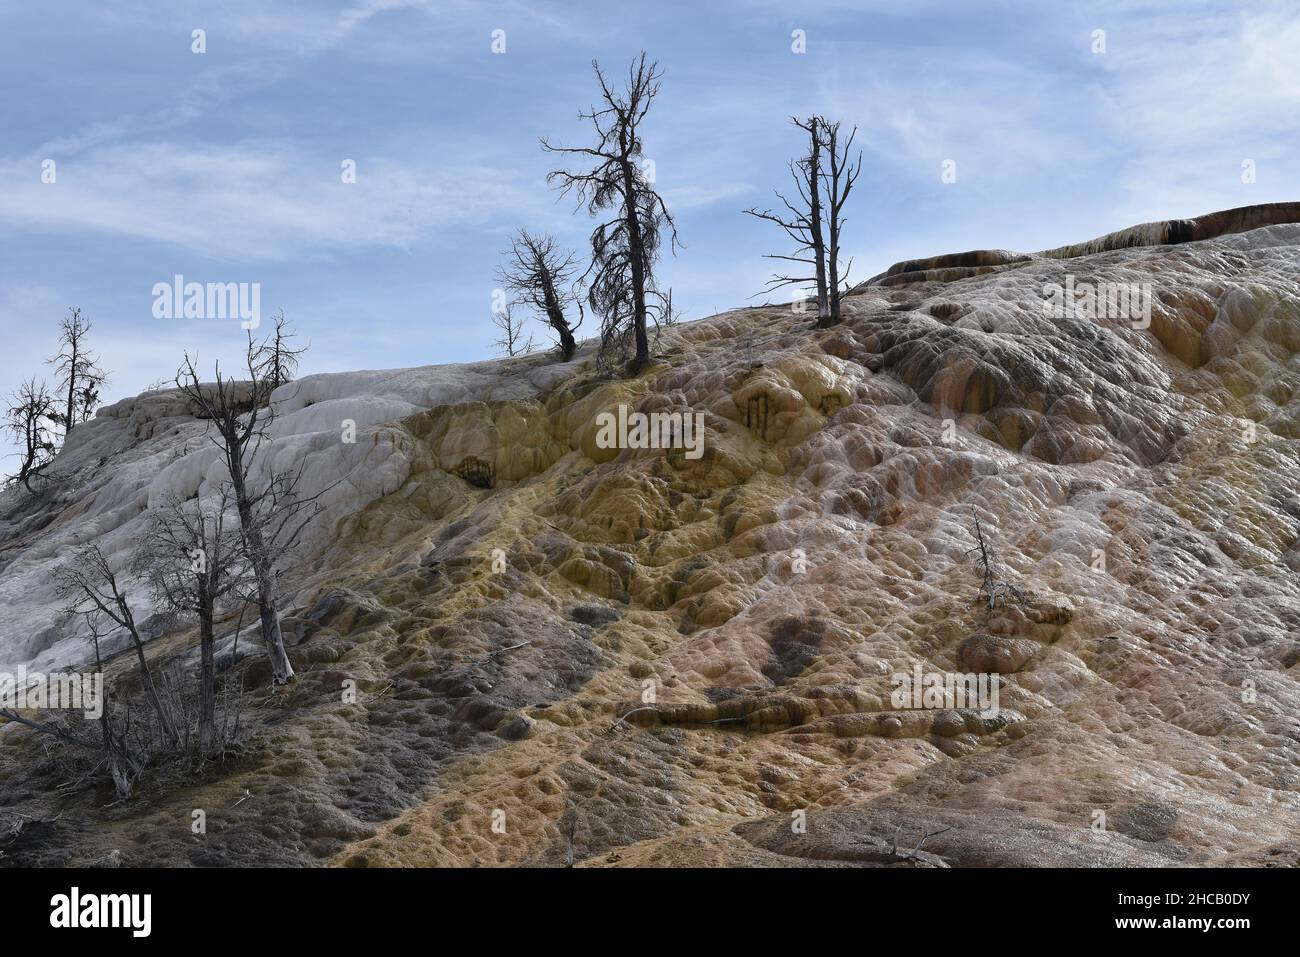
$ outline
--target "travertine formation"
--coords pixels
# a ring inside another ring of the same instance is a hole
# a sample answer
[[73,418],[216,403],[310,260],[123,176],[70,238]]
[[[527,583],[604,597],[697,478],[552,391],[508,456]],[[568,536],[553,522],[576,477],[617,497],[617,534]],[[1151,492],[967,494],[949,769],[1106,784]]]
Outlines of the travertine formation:
[[[328,507],[295,559],[286,627],[299,680],[274,693],[247,614],[238,655],[228,653],[239,613],[223,620],[224,675],[248,688],[247,745],[200,780],[167,778],[124,806],[83,790],[64,796],[28,730],[0,728],[0,806],[49,822],[5,860],[84,865],[119,849],[129,863],[400,865],[865,865],[884,866],[1300,864],[1300,228],[1297,213],[1259,208],[1194,219],[1188,236],[1166,229],[1028,256],[993,251],[901,265],[844,301],[845,323],[824,332],[787,306],[739,310],[665,331],[655,366],[632,380],[598,374],[588,347],[567,365],[542,355],[471,366],[307,377],[276,394],[281,414],[261,468],[302,460]],[[172,393],[151,393],[104,410],[60,457],[58,486],[41,499],[6,492],[0,519],[0,662],[65,665],[85,651],[48,591],[49,574],[77,543],[94,539],[125,565],[147,509],[165,493],[206,494],[220,471],[203,429]],[[599,448],[596,417],[623,404],[642,412],[704,413],[705,451]],[[894,675],[922,672],[997,675],[998,708],[898,707]],[[1149,319],[1049,313],[1049,288],[1148,287]],[[1010,594],[990,609],[974,548],[976,518]],[[193,656],[192,631],[155,637],[155,656]],[[192,809],[206,808],[208,834],[191,834]]]

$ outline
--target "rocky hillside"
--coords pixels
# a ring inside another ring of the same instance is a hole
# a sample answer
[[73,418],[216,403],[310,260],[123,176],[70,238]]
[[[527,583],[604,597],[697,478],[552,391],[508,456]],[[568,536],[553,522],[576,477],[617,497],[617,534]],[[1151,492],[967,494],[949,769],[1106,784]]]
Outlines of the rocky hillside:
[[[987,250],[901,264],[852,292],[842,325],[823,331],[789,305],[738,310],[664,331],[653,367],[632,380],[598,373],[589,344],[567,365],[541,355],[490,363],[307,377],[278,391],[275,438],[258,468],[304,462],[309,493],[325,489],[322,514],[294,557],[285,627],[298,680],[273,691],[250,614],[232,608],[220,626],[223,678],[246,687],[242,747],[198,776],[161,776],[129,802],[112,804],[111,787],[60,780],[60,765],[26,727],[0,727],[0,811],[29,821],[0,863],[427,865],[898,865],[1300,865],[1300,205],[1289,203],[1143,227],[1037,255]],[[216,450],[176,392],[124,399],[78,429],[40,496],[10,489],[0,501],[0,664],[50,669],[85,663],[86,642],[59,614],[51,576],[80,544],[93,541],[125,569],[152,507],[169,495],[204,495],[221,476]],[[704,451],[600,448],[597,416],[618,409],[703,413]],[[999,708],[898,708],[893,675],[922,671],[1000,675]],[[1146,318],[1049,311],[1053,289],[1149,289]],[[146,625],[154,661],[194,659],[195,634]],[[1009,591],[990,609],[975,555],[977,519]],[[191,833],[193,810],[206,810],[207,834]]]

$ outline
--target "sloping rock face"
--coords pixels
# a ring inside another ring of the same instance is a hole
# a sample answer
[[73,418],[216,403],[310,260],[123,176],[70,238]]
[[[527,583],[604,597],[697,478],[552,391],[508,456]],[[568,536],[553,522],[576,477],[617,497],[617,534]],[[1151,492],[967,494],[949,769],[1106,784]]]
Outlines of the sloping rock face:
[[1273,203],[1234,208],[1189,219],[1168,220],[1145,224],[1118,231],[1083,244],[1070,245],[1044,251],[1038,255],[1053,258],[1070,258],[1129,247],[1174,244],[1210,239],[1245,232],[1264,227],[1300,221],[1300,203]]
[[[309,377],[281,392],[275,454],[306,457],[321,486],[346,480],[289,576],[291,608],[284,624],[299,680],[272,694],[259,655],[229,665],[250,690],[243,754],[209,776],[109,810],[87,796],[56,796],[24,728],[0,729],[0,802],[56,822],[15,860],[85,864],[120,849],[131,863],[401,865],[1113,866],[1300,863],[1300,224],[1240,230],[1170,246],[1116,242],[1069,259],[1044,255],[971,275],[862,287],[844,303],[844,324],[821,332],[787,307],[740,310],[672,329],[661,338],[658,364],[633,381],[599,376],[585,351],[565,366],[540,356],[479,366]],[[96,538],[126,556],[134,526],[161,486],[200,492],[219,476],[200,447],[204,425],[157,395],[108,409],[60,459],[65,482],[47,501],[5,497],[3,659],[73,660],[77,643],[36,588],[74,541]],[[618,409],[703,415],[704,450],[601,447],[597,416]],[[1141,321],[1045,308],[1045,288],[1150,285],[1149,315]],[[899,699],[902,676],[959,674],[995,679],[998,702]],[[977,518],[996,579],[1013,587],[990,602],[977,552]],[[190,632],[156,639],[155,655],[190,653]],[[192,809],[207,809],[208,833],[191,834]],[[340,440],[343,419],[358,425],[354,444]]]
[[1011,268],[1040,258],[1069,259],[1125,248],[1169,245],[1215,238],[1280,224],[1292,224],[1300,221],[1300,203],[1273,203],[1234,208],[1189,219],[1167,220],[1142,224],[1113,232],[1090,241],[1027,254],[1003,250],[976,250],[896,263],[881,274],[867,281],[865,285],[901,286],[927,282],[947,282]]

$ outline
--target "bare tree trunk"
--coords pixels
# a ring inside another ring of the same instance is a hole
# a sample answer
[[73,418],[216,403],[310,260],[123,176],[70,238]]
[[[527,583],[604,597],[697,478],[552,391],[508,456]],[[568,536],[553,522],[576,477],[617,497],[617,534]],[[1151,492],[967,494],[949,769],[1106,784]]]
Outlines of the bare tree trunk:
[[552,282],[548,276],[544,282],[544,300],[546,304],[548,323],[559,336],[562,360],[566,362],[571,360],[576,350],[576,340],[572,330],[567,321]]
[[79,356],[79,339],[75,338],[70,342],[71,354],[70,369],[74,370],[68,375],[68,393],[66,403],[66,414],[64,436],[65,442],[74,425],[76,412],[75,399],[77,377],[75,373]]
[[208,590],[204,587],[200,594],[199,624],[200,628],[200,700],[198,732],[200,748],[203,753],[209,752],[214,746],[215,708],[215,682],[213,604]]
[[814,115],[809,122],[810,144],[808,185],[810,208],[810,230],[813,246],[817,292],[818,326],[823,328],[831,325],[825,261],[825,245],[822,226],[822,208],[820,194],[820,159],[821,140],[818,130],[819,120]]
[[119,609],[136,653],[141,684],[151,708],[156,714],[164,738],[170,743],[175,744],[180,738],[171,715],[164,707],[151,674],[145,654],[143,641],[136,626],[129,606],[117,590],[116,582],[112,582],[112,586]]
[[830,316],[827,325],[832,326],[837,325],[841,321],[838,264],[838,230],[832,220],[830,231],[831,238],[829,247],[828,266],[828,281]]
[[[566,362],[572,359],[576,351],[576,339],[572,331],[565,325],[558,325],[552,320],[552,327],[556,329],[560,339],[561,352],[562,360]],[[558,317],[563,323],[563,316]]]
[[[108,766],[118,797],[123,800],[130,797],[137,768],[122,737],[114,732],[110,710],[106,699],[100,702],[101,706],[100,722],[101,726],[101,736]],[[92,628],[92,642],[97,672],[102,676],[103,670],[98,631]]]
[[264,569],[258,575],[258,585],[261,628],[273,668],[273,680],[275,684],[287,684],[294,676],[294,672],[284,647],[274,591],[269,580],[269,575]]
[[[830,326],[841,322],[841,278],[839,270],[842,230],[845,220],[842,212],[861,171],[861,152],[855,164],[851,151],[858,128],[853,128],[844,141],[840,138],[840,122],[828,123],[823,118],[822,123],[825,146],[828,154],[829,174],[826,178],[827,184],[829,243],[828,260],[831,315]],[[851,259],[845,269],[845,281],[852,267]]]
[[111,777],[114,783],[116,793],[120,799],[129,798],[133,790],[134,765],[120,737],[113,732],[106,704],[100,718],[103,747]]
[[284,647],[277,607],[277,601],[267,550],[259,527],[255,519],[245,482],[242,459],[237,447],[232,446],[229,450],[232,485],[235,493],[237,510],[248,551],[248,555],[257,583],[262,637],[272,665],[274,684],[284,684],[293,678],[294,673]]
[[145,657],[142,642],[132,629],[132,637],[136,652],[140,677],[143,689],[152,709],[158,717],[162,733],[169,741],[174,742],[178,740],[178,734],[170,716],[164,708],[154,682]]
[[[623,176],[624,210],[627,223],[633,297],[635,341],[636,350],[633,368],[640,370],[649,364],[649,349],[646,325],[645,280],[644,272],[645,254],[642,234],[636,206],[635,173],[630,162],[625,157],[621,163]],[[620,141],[624,158],[627,154],[626,130],[620,132]]]
[[838,124],[823,123],[827,139],[826,145],[830,156],[831,176],[828,191],[829,211],[828,224],[829,244],[827,260],[828,278],[828,289],[830,313],[828,325],[833,326],[840,322],[839,250],[840,232],[840,211],[837,207],[839,202]]

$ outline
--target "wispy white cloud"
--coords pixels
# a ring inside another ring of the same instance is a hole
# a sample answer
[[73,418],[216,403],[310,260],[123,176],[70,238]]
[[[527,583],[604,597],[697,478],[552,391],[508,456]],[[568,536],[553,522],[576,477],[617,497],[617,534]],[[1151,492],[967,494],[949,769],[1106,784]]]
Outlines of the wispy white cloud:
[[295,144],[241,143],[217,147],[157,142],[101,147],[59,164],[56,184],[41,183],[38,166],[10,163],[0,168],[0,217],[12,223],[49,230],[87,230],[173,243],[222,260],[282,259],[361,246],[409,246],[430,229],[485,221],[501,213],[525,210],[542,199],[510,170],[466,161],[418,164],[385,157],[357,156],[357,182],[343,183],[340,159],[326,159]]
[[872,50],[869,62],[874,66],[860,83],[848,82],[825,92],[826,99],[839,105],[835,115],[853,116],[865,129],[858,142],[906,177],[938,183],[943,160],[957,161],[958,181],[976,179],[983,184],[1011,184],[1036,171],[1086,161],[1094,153],[1083,131],[1060,112],[1063,79],[1046,71],[1041,64],[1020,62],[973,48],[936,51]]
[[1293,111],[1300,103],[1300,18],[1277,9],[1191,12],[1179,6],[1124,25],[1113,31],[1108,53],[1116,110],[1108,116],[1115,128],[1140,131],[1152,145],[1210,144],[1261,129],[1275,131],[1279,117]]
[[317,56],[333,49],[346,41],[369,21],[384,14],[405,10],[415,10],[450,15],[472,6],[457,0],[444,0],[436,4],[426,0],[364,0],[344,7],[327,6],[316,3],[280,3],[272,6],[259,2],[241,3],[221,11],[216,22],[222,31],[242,42],[296,56]]
[[[570,13],[552,4],[515,0],[489,5],[476,0],[367,0],[342,6],[322,5],[314,0],[278,4],[271,9],[261,0],[231,0],[216,10],[201,4],[189,12],[187,21],[206,31],[210,48],[190,80],[179,83],[167,106],[145,112],[130,112],[71,131],[44,143],[34,151],[42,156],[68,154],[134,137],[153,136],[198,119],[231,102],[281,83],[329,54],[351,49],[354,55],[383,62],[446,62],[475,49],[487,49],[488,37],[467,32],[490,11],[494,22],[516,26],[527,35],[570,42],[586,36]],[[168,18],[147,6],[125,12],[115,9],[98,14],[133,32],[154,33],[166,28],[179,43],[175,20],[180,14],[168,5]],[[403,12],[418,15],[415,29],[405,20],[399,29],[365,29],[369,24]]]
[[[1292,162],[1293,139],[1278,136],[1280,123],[1300,109],[1300,22],[1292,10],[1263,3],[1254,9],[1228,9],[1180,5],[1144,7],[1142,16],[1118,23],[1109,38],[1106,108],[1100,112],[1100,125],[1117,158],[1123,191],[1114,218],[1124,222],[1195,214],[1231,206],[1293,198],[1300,190],[1300,173]],[[1249,159],[1255,164],[1256,183],[1242,182],[1242,163]]]

